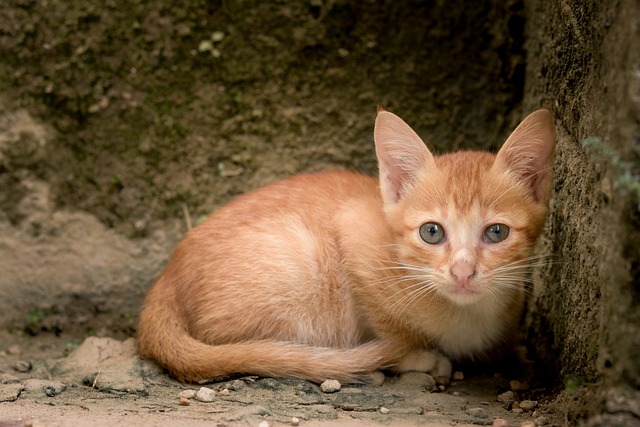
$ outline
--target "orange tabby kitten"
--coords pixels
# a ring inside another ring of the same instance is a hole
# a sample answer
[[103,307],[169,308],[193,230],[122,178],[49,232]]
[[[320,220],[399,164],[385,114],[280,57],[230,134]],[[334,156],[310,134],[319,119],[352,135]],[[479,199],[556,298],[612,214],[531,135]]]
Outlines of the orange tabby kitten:
[[555,134],[551,113],[541,109],[528,116],[514,131],[496,156],[485,152],[461,152],[434,157],[414,131],[396,115],[381,110],[376,119],[374,136],[379,165],[379,180],[349,172],[331,172],[296,176],[254,191],[235,199],[185,236],[165,270],[146,296],[140,319],[138,341],[140,355],[156,360],[179,380],[200,382],[235,373],[301,378],[319,382],[329,378],[347,382],[384,367],[400,371],[419,370],[446,377],[452,373],[450,360],[482,354],[504,341],[517,328],[523,303],[524,285],[535,242],[544,224],[549,199]]

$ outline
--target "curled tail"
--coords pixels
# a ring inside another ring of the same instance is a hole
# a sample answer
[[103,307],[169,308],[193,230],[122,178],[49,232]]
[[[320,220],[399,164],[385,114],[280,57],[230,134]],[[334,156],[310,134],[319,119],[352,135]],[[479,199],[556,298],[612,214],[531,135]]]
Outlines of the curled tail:
[[241,342],[232,344],[210,345],[193,338],[188,332],[185,319],[169,304],[163,303],[159,298],[152,301],[147,301],[141,314],[138,333],[138,348],[141,356],[155,360],[172,374],[178,380],[188,382],[201,382],[232,374],[253,374],[268,377],[288,377],[308,380],[319,383],[327,379],[334,379],[344,382],[361,382],[365,375],[375,370],[387,367],[398,357],[395,350],[388,345],[377,342],[371,342],[349,349],[318,347],[309,345],[267,340]]

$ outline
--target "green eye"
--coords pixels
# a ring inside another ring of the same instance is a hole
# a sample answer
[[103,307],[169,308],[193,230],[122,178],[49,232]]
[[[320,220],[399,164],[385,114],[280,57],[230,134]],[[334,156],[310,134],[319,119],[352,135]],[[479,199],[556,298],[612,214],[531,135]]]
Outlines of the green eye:
[[446,235],[442,226],[436,223],[426,223],[421,225],[419,229],[419,233],[422,240],[430,244],[437,244],[443,242]]
[[503,224],[493,224],[486,228],[484,234],[484,241],[488,243],[498,243],[504,241],[508,236],[510,230],[508,226]]

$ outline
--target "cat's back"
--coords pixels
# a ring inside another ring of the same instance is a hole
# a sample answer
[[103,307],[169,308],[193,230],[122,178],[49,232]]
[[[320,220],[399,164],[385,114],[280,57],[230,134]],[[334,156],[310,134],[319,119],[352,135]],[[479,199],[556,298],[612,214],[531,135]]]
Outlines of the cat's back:
[[[342,268],[339,217],[350,206],[372,205],[382,208],[376,179],[349,172],[324,172],[295,176],[260,188],[237,198],[217,211],[206,221],[189,232],[176,249],[166,269],[147,296],[147,302],[167,298],[174,298],[177,306],[182,308],[191,335],[198,340],[209,343],[230,343],[245,340],[277,339],[284,341],[311,342],[326,346],[353,346],[361,340],[354,309],[348,304],[349,290],[344,285],[346,279]],[[336,334],[336,323],[353,327],[344,327]],[[314,301],[312,308],[303,302]],[[252,309],[247,313],[247,301]],[[210,325],[227,325],[214,328]]]
[[379,193],[377,181],[373,178],[349,171],[331,171],[297,175],[262,187],[240,196],[221,208],[210,217],[205,224],[205,228],[234,228],[239,225],[249,223],[279,221],[295,218],[305,221],[326,221],[345,205],[359,200],[371,202],[379,199]]
[[186,266],[188,270],[209,270],[216,263],[216,269],[235,270],[245,270],[248,258],[254,265],[267,263],[271,266],[290,265],[296,260],[305,259],[309,261],[327,262],[327,255],[334,252],[339,233],[337,222],[344,213],[363,206],[382,211],[378,183],[374,178],[347,171],[332,171],[297,175],[262,187],[240,196],[216,211],[203,223],[188,232],[174,253],[172,264]]

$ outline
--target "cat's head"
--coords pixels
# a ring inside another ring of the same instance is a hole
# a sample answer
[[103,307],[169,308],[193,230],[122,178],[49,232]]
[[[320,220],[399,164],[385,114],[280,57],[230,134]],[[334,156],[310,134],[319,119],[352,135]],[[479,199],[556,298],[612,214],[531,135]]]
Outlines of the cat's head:
[[416,133],[401,119],[390,112],[380,111],[377,118],[374,135],[379,164],[380,186],[386,216],[395,235],[398,252],[398,260],[417,281],[457,304],[463,305],[476,302],[486,297],[499,298],[522,292],[523,280],[536,240],[542,229],[546,215],[550,194],[555,133],[552,116],[548,110],[538,110],[527,117],[510,136],[496,155],[484,152],[460,152],[434,157]]

